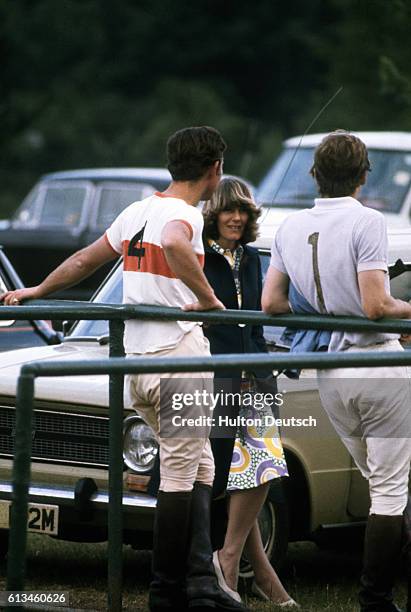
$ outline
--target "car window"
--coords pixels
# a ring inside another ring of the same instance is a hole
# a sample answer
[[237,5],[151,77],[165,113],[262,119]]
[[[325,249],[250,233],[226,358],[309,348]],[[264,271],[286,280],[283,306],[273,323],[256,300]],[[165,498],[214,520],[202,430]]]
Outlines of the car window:
[[97,216],[95,224],[98,229],[103,230],[110,226],[113,221],[122,211],[125,208],[133,202],[141,200],[154,193],[155,187],[148,184],[136,184],[125,186],[121,185],[104,186],[99,189],[99,198]]
[[281,154],[273,166],[257,188],[257,194],[256,198],[258,202],[269,204],[273,202],[301,208],[312,205],[313,198],[317,196],[313,180],[309,173],[313,160],[313,149],[301,148],[296,152],[295,148],[287,148]]
[[63,182],[51,181],[45,181],[38,184],[29,194],[17,211],[13,219],[13,227],[48,227],[62,226],[76,228],[80,223],[81,218],[88,191],[88,183],[82,182],[81,184],[70,181]]
[[33,226],[37,224],[37,216],[38,202],[40,190],[37,184],[29,193],[20,206],[12,218],[12,222],[13,226],[24,226],[28,227]]
[[55,187],[49,186],[46,191],[38,225],[44,226],[57,225],[71,226],[79,226],[84,201],[87,193],[84,187],[69,186],[65,187],[57,186]]
[[[313,162],[314,148],[300,148],[297,153],[295,148],[288,148],[282,152],[277,161],[258,187],[257,200],[262,203],[302,208],[312,206],[318,194],[315,183],[309,172]],[[369,157],[371,165],[371,171],[367,177],[367,182],[362,188],[358,199],[365,205],[383,212],[399,213],[411,183],[411,153],[406,151],[386,151],[369,149]]]

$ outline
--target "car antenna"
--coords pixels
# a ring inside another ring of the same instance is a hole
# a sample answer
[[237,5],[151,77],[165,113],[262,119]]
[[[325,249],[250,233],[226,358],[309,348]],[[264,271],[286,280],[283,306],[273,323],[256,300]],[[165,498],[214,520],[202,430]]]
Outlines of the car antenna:
[[338,89],[325,104],[320,110],[308,126],[305,131],[301,137],[299,142],[289,162],[285,171],[278,187],[272,199],[271,203],[274,204],[277,196],[288,173],[291,166],[302,143],[303,139],[312,127],[323,113],[334,100],[341,92],[343,90],[343,86],[340,86]]

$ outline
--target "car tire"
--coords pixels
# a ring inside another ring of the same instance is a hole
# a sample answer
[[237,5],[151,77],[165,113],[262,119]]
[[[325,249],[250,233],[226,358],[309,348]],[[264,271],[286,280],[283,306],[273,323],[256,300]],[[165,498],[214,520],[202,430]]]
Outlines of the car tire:
[[[279,501],[270,492],[259,516],[259,524],[264,548],[269,559],[273,567],[277,570],[281,567],[285,559],[288,546],[289,528],[289,523],[288,508],[285,500]],[[240,577],[244,579],[253,578],[253,570],[245,555],[243,555],[240,564]]]

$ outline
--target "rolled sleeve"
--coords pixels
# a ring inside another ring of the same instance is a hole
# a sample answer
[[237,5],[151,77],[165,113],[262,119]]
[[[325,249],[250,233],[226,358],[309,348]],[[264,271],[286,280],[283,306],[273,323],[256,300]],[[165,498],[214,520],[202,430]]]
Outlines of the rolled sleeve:
[[178,220],[186,224],[190,231],[191,236],[190,241],[195,244],[199,241],[202,241],[202,235],[204,224],[203,217],[199,210],[195,208],[187,205],[184,209],[184,214]]
[[381,270],[385,272],[388,272],[388,266],[386,262],[384,261],[374,261],[369,262],[365,262],[359,263],[358,262],[357,269],[358,272],[374,270]]
[[105,240],[108,245],[116,255],[121,255],[122,253],[122,251],[116,249],[110,240],[109,236],[108,235],[108,231],[106,231],[106,232],[104,235]]

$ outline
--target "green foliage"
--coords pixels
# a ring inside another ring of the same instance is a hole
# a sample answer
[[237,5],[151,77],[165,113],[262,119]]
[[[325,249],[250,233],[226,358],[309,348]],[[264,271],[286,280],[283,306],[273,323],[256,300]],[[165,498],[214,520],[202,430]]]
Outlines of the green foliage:
[[41,173],[68,168],[129,165],[164,166],[164,143],[170,132],[190,124],[211,124],[221,130],[229,145],[225,170],[259,181],[274,159],[283,138],[304,132],[312,119],[340,85],[343,91],[313,127],[312,132],[342,127],[353,129],[411,129],[411,46],[408,32],[411,14],[408,0],[295,0],[290,4],[275,0],[260,0],[252,5],[245,0],[198,0],[190,3],[177,0],[124,0],[115,4],[112,0],[18,0],[0,3],[0,134],[2,142],[0,172],[0,218],[7,215]]

